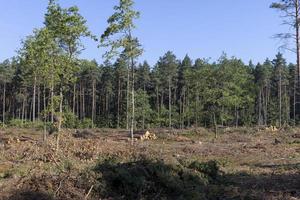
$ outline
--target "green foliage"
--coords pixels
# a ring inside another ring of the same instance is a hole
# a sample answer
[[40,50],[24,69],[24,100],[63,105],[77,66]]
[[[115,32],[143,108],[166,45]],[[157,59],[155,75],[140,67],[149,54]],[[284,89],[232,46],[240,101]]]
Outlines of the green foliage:
[[134,2],[131,0],[120,0],[119,5],[114,7],[115,13],[107,20],[108,24],[107,28],[101,36],[101,46],[110,48],[103,57],[110,59],[123,53],[125,54],[127,58],[136,58],[143,53],[137,38],[132,37],[132,31],[135,27],[134,20],[139,18],[140,13],[134,10],[133,9]]
[[81,129],[89,128],[93,128],[93,124],[92,120],[88,118],[84,118],[80,123],[78,128],[83,128]]
[[145,128],[141,126],[144,125],[142,124],[146,125],[151,123],[152,117],[152,112],[149,100],[149,95],[145,92],[142,90],[138,90],[136,93],[135,97],[136,99],[136,121],[138,128]]
[[21,128],[33,128],[41,130],[43,130],[44,124],[42,121],[38,121],[38,120],[34,122],[30,121],[27,121],[19,119],[12,119],[8,122],[8,126],[10,127]]
[[68,110],[64,112],[63,115],[63,127],[66,128],[77,128],[80,123],[79,119],[78,118],[74,113],[69,110]]
[[[109,159],[98,164],[94,170],[95,174],[92,176],[88,176],[90,181],[92,177],[96,178],[95,189],[101,196],[108,197],[128,199],[152,199],[156,198],[165,199],[209,199],[214,197],[207,193],[211,184],[214,184],[216,178],[218,173],[218,168],[215,162],[201,163],[194,162],[191,167],[177,164],[166,164],[162,161],[155,161],[144,159],[133,162],[119,162],[115,159]],[[213,170],[209,168],[213,166]]]
[[197,161],[193,161],[189,166],[189,168],[194,169],[201,173],[205,174],[208,178],[217,179],[217,178],[219,174],[219,167],[216,161],[210,161],[206,163],[201,163]]

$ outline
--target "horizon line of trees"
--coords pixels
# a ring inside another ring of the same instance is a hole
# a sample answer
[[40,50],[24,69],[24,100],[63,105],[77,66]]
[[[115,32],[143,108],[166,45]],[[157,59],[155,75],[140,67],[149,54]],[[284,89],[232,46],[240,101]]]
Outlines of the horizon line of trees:
[[[274,125],[279,127],[298,124],[299,117],[296,113],[294,84],[295,78],[295,65],[287,63],[280,52],[273,60],[266,59],[264,63],[252,64],[254,63],[244,64],[241,60],[234,57],[228,58],[224,53],[217,62],[210,63],[205,59],[197,59],[193,62],[187,54],[181,62],[170,50],[158,60],[152,68],[147,62],[135,65],[134,72],[136,82],[134,86],[135,94],[135,128],[166,127],[175,128],[198,127],[202,126],[207,127],[218,125],[231,126]],[[76,71],[71,77],[74,81],[64,85],[62,108],[65,117],[62,125],[69,128],[75,127],[74,118],[79,121],[88,121],[91,127],[129,128],[131,111],[128,107],[129,96],[131,92],[128,86],[129,69],[126,60],[121,57],[114,63],[106,62],[100,65],[94,60],[75,60]],[[16,58],[0,63],[0,82],[2,106],[1,110],[2,124],[7,124],[10,120],[19,119],[21,122],[43,120],[45,110],[49,110],[49,106],[59,111],[61,85],[57,84],[52,88],[46,85],[44,77],[40,76],[34,77],[33,71],[28,71],[28,66]],[[51,121],[50,115],[47,120]],[[52,92],[59,95],[54,96]]]

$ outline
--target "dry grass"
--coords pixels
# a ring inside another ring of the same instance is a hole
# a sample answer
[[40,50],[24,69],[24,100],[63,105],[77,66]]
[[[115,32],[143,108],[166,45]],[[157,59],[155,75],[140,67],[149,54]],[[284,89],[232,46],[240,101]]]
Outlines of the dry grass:
[[[204,129],[177,131],[170,131],[162,129],[149,130],[158,136],[158,140],[144,141],[136,141],[134,146],[130,145],[127,132],[123,130],[100,129],[90,130],[94,136],[86,139],[72,137],[76,130],[65,130],[60,137],[60,148],[58,152],[55,151],[56,144],[54,136],[50,136],[46,145],[42,140],[42,133],[36,130],[22,129],[6,129],[0,131],[0,199],[20,199],[20,195],[25,199],[28,195],[31,200],[35,194],[37,199],[83,199],[88,192],[87,188],[81,188],[76,185],[76,178],[84,170],[95,165],[100,160],[109,157],[117,157],[127,161],[137,157],[144,157],[162,160],[166,163],[174,164],[181,160],[195,160],[202,161],[217,160],[223,172],[223,181],[219,187],[223,189],[224,193],[221,199],[300,199],[300,128],[287,131],[271,132],[256,130],[248,134],[238,129],[232,129],[220,135],[218,139],[214,139],[214,134]],[[33,194],[27,191],[37,191]]]

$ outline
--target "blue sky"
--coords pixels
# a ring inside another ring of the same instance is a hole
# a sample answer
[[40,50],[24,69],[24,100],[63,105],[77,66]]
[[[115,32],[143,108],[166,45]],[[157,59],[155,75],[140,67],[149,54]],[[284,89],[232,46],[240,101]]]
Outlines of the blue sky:
[[[281,22],[276,11],[269,8],[270,4],[275,0],[220,0],[216,1],[198,0],[136,0],[136,9],[141,12],[141,17],[137,22],[137,30],[134,32],[142,44],[145,51],[141,59],[149,61],[150,64],[154,64],[166,51],[171,50],[181,59],[187,54],[194,59],[197,58],[209,58],[213,61],[219,58],[223,51],[229,56],[235,56],[242,59],[247,62],[251,59],[255,62],[263,62],[266,57],[273,59],[278,50],[280,42],[272,38],[274,34],[288,31],[286,27],[280,25]],[[31,34],[34,28],[38,28],[43,26],[43,19],[47,4],[47,0],[0,0],[0,7],[2,8],[0,14],[0,61],[16,55],[15,51],[20,47],[20,40]],[[87,19],[87,23],[91,31],[96,35],[101,35],[107,25],[105,20],[113,13],[113,6],[119,1],[115,0],[60,0],[61,6],[66,6],[77,5],[80,9],[81,14]],[[104,49],[98,49],[96,43],[88,40],[82,40],[87,48],[81,55],[82,58],[95,59],[101,63]],[[295,58],[294,54],[287,52],[282,52],[289,62],[294,62]]]

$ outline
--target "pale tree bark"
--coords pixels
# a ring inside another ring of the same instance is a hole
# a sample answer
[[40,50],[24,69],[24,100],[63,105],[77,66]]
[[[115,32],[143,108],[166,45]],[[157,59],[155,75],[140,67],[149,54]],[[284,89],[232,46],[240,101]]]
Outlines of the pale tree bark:
[[92,125],[94,129],[95,117],[96,103],[96,99],[95,95],[96,91],[96,81],[97,80],[93,79],[92,88]]
[[121,82],[119,77],[118,82],[118,92],[117,107],[117,127],[119,130],[120,126],[120,102],[121,88]]
[[5,114],[6,100],[6,83],[4,83],[3,88],[3,105],[1,106],[3,106],[2,110],[3,108],[2,113],[2,125],[4,128],[5,124]]
[[36,114],[36,86],[37,78],[35,74],[34,78],[33,93],[32,109],[32,121],[35,122]]
[[171,105],[172,107],[171,103],[172,99],[171,101],[171,79],[170,77],[168,81],[169,85],[168,83],[169,87],[168,86],[169,90],[169,127],[171,130],[172,126],[172,110]]
[[38,98],[37,105],[38,103],[37,108],[37,115],[38,119],[40,119],[41,105],[41,94],[40,85],[39,85],[37,90],[38,90],[37,94],[38,92]]
[[52,73],[51,84],[51,90],[50,88],[51,92],[51,122],[53,125],[54,119],[54,84],[53,75]]
[[76,100],[76,83],[74,83],[73,88],[73,109],[72,109],[74,116],[75,114]]
[[127,94],[126,101],[126,129],[129,129],[129,101],[130,85],[130,71],[128,66],[127,71],[127,91],[126,96]]
[[132,77],[131,92],[132,97],[131,98],[132,109],[131,118],[131,125],[130,129],[132,144],[133,146],[134,138],[134,129],[135,113],[135,88],[134,90],[135,85],[135,81],[134,66],[134,61],[132,57],[131,58],[131,73]]
[[279,74],[279,125],[281,129],[282,123],[282,74],[281,67],[280,65]]

